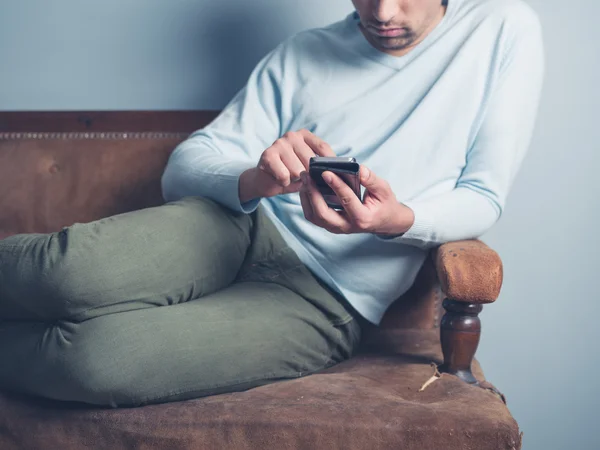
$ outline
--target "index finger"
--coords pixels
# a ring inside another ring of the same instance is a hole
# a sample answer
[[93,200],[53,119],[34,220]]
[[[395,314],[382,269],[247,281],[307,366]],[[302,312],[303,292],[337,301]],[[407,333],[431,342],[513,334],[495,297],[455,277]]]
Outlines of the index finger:
[[312,150],[316,155],[321,156],[333,157],[336,156],[332,149],[326,142],[309,131],[303,128],[300,132],[306,143]]

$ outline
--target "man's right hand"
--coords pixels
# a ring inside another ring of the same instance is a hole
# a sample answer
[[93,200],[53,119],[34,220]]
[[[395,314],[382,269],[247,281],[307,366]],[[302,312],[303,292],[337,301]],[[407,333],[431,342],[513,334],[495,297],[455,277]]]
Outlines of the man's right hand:
[[241,204],[253,199],[269,197],[298,192],[302,186],[302,182],[300,178],[301,173],[308,170],[310,158],[316,155],[332,157],[336,155],[327,143],[307,130],[304,129],[296,132],[288,132],[262,153],[261,157],[257,166],[242,173],[239,180],[239,195]]

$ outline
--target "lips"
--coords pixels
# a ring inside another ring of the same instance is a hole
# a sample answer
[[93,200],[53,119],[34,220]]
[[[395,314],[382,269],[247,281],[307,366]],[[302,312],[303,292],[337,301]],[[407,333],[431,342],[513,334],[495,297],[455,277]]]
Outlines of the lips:
[[406,34],[407,30],[404,28],[386,28],[388,29],[375,28],[373,27],[372,29],[375,34],[382,37],[397,37]]

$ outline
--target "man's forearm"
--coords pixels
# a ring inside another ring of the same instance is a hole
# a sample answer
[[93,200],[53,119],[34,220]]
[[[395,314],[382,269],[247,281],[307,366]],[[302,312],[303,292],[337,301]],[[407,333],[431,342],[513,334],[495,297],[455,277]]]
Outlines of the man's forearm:
[[[457,188],[452,191],[427,200],[406,202],[406,207],[413,211],[414,217],[413,223],[407,231],[394,239],[401,243],[409,244],[422,248],[430,248],[447,242],[475,238],[479,237],[492,227],[499,217],[499,210],[493,206],[491,201],[481,194],[467,188]],[[388,240],[392,237],[379,236]]]
[[181,144],[173,153],[170,158],[161,180],[163,196],[166,202],[175,201],[188,196],[203,196],[214,200],[234,210],[247,212],[240,201],[239,190],[239,182],[242,173],[252,166],[251,162],[228,158],[219,153],[192,139]]

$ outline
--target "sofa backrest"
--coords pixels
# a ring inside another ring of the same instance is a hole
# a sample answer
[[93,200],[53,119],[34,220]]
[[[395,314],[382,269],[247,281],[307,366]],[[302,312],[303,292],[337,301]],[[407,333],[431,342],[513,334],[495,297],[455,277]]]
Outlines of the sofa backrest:
[[178,136],[161,137],[149,135],[135,135],[117,134],[101,137],[96,133],[87,133],[87,138],[80,134],[68,137],[61,134],[48,135],[36,134],[15,139],[0,139],[0,238],[12,234],[30,232],[52,232],[76,222],[87,222],[123,212],[161,204],[160,174],[172,149],[182,138]]
[[[76,222],[84,223],[128,211],[159,205],[163,202],[160,185],[160,178],[172,150],[193,131],[206,125],[216,116],[217,111],[198,111],[192,112],[118,113],[0,113],[0,239],[18,233],[53,232]],[[413,288],[388,311],[382,324],[382,328],[432,328],[438,326],[442,300],[434,269],[429,260],[421,271]]]

